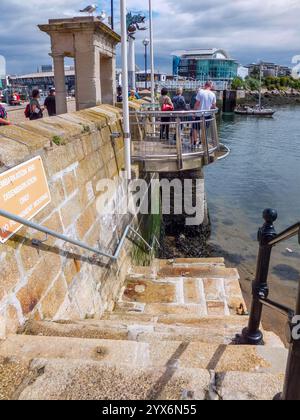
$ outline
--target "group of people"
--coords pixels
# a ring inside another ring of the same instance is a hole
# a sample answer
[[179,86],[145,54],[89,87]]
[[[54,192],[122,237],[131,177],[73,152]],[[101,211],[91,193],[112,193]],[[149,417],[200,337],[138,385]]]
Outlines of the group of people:
[[[167,88],[163,88],[161,92],[161,96],[159,100],[161,109],[162,112],[173,111],[177,112],[190,110],[205,111],[216,109],[217,105],[217,100],[216,95],[213,91],[213,82],[207,81],[203,89],[199,89],[199,91],[194,94],[189,105],[187,104],[181,87],[177,89],[176,95],[171,99]],[[164,139],[169,140],[170,125],[171,119],[169,115],[161,118],[162,126],[161,125],[160,139]],[[197,146],[200,128],[200,117],[193,117],[195,122],[192,124],[191,141],[193,146]]]
[[47,111],[50,118],[56,115],[56,96],[55,98],[56,93],[54,88],[51,88],[43,106],[40,103],[40,90],[36,89],[32,91],[31,99],[25,110],[25,116],[30,120],[37,120],[43,118],[45,109]]
[[[55,89],[51,88],[43,106],[40,103],[40,91],[37,89],[33,90],[29,104],[26,106],[24,114],[27,119],[31,120],[35,120],[43,118],[44,112],[46,109],[50,118],[56,115],[56,106]],[[4,126],[11,125],[11,122],[9,121],[7,112],[4,106],[0,103],[0,126]]]

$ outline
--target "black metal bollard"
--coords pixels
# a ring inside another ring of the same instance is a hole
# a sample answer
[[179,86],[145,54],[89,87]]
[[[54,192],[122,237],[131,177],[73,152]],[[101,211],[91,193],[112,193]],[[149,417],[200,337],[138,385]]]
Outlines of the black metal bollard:
[[276,232],[273,224],[277,219],[277,211],[273,209],[267,209],[263,212],[263,216],[265,223],[262,228],[260,228],[258,233],[259,249],[256,276],[252,288],[252,296],[253,294],[251,310],[248,327],[244,329],[240,338],[242,344],[253,345],[263,345],[263,335],[260,329],[263,305],[260,301],[262,299],[266,299],[269,293],[268,282],[268,276],[272,246],[269,245],[269,242],[276,237]]
[[289,357],[288,359],[285,380],[284,390],[282,396],[282,400],[292,401],[296,400],[300,401],[300,386],[299,382],[300,374],[300,286],[299,284],[297,304],[295,314],[295,318],[289,322],[289,327],[290,335],[289,339],[290,345]]

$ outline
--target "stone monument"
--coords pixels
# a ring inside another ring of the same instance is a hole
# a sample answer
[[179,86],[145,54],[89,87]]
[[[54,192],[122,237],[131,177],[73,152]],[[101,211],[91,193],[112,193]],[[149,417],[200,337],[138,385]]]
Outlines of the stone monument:
[[76,90],[76,109],[80,110],[92,107],[102,103],[109,104],[114,104],[116,92],[116,46],[121,40],[120,36],[96,17],[76,17],[68,19],[61,19],[49,20],[48,24],[39,25],[40,30],[47,33],[51,38],[51,56],[53,57],[55,82],[57,102],[57,115],[62,114],[67,112],[67,108],[64,61],[65,57],[74,58],[75,64]]

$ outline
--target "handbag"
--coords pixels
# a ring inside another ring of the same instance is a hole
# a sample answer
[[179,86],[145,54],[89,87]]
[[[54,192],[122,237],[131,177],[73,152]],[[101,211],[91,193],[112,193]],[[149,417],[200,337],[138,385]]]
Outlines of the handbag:
[[167,112],[174,111],[174,106],[166,102],[164,102],[161,109],[162,112]]

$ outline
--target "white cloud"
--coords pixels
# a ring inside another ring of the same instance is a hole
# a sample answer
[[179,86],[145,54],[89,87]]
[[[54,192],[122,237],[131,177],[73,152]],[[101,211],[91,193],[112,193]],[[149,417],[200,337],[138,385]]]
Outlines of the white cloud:
[[[300,53],[299,41],[300,31],[299,25],[300,7],[300,0],[236,0],[232,1],[224,0],[212,0],[208,1],[198,0],[153,0],[153,6],[155,14],[155,45],[157,66],[171,68],[171,52],[178,49],[204,47],[218,47],[227,49],[235,58],[244,63],[250,62],[259,58],[277,61],[288,64],[294,55]],[[0,53],[6,57],[9,71],[19,73],[33,70],[40,64],[49,61],[48,53],[50,52],[49,37],[38,30],[37,24],[45,22],[50,18],[77,15],[80,8],[90,2],[87,1],[63,0],[32,0],[28,2],[21,0],[12,0],[8,3],[0,0],[1,11],[0,20]],[[128,0],[128,7],[133,10],[140,11],[147,10],[149,0]],[[138,36],[137,43],[138,63],[143,64],[143,51],[141,41],[146,33],[142,33]],[[108,11],[110,1],[106,0],[97,3]],[[119,1],[115,0],[116,12],[119,6]],[[118,21],[118,12],[116,17]]]

